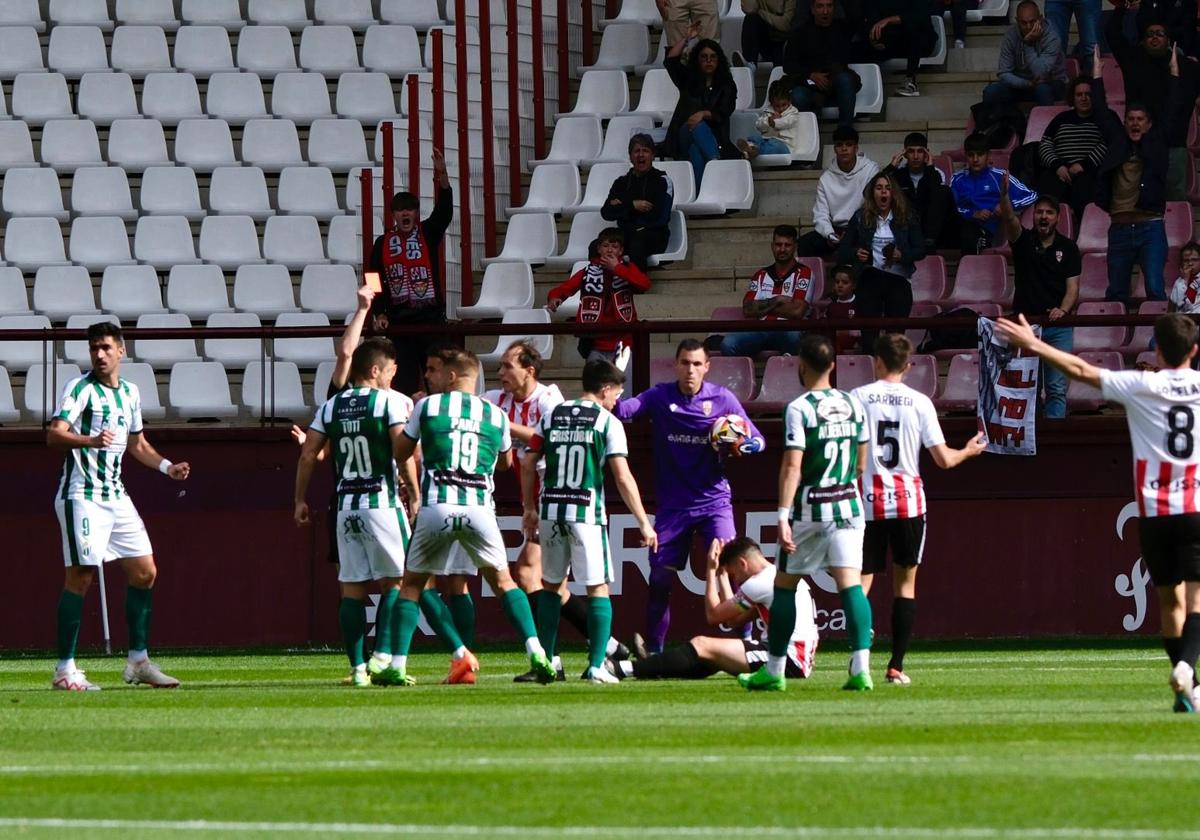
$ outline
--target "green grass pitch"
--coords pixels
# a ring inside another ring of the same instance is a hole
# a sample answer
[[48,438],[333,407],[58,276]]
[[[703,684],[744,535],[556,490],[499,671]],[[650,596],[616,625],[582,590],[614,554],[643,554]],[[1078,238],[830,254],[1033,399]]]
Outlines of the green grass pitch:
[[1194,802],[1200,783],[1200,719],[1171,713],[1165,656],[1147,641],[1095,646],[970,645],[928,646],[909,655],[910,688],[889,686],[882,681],[883,650],[875,654],[876,691],[859,696],[843,693],[845,656],[828,642],[811,681],[791,681],[785,694],[747,695],[726,675],[695,682],[640,682],[598,687],[578,681],[583,655],[567,654],[569,683],[546,686],[512,684],[526,660],[509,651],[484,653],[478,686],[440,686],[448,658],[422,653],[409,662],[418,687],[354,689],[337,686],[345,661],[335,653],[234,656],[160,656],[164,669],[185,681],[175,692],[122,686],[119,658],[80,660],[102,693],[72,694],[50,691],[51,664],[47,660],[0,659],[0,837],[374,837],[378,836],[580,838],[854,837],[943,838],[1200,837]]

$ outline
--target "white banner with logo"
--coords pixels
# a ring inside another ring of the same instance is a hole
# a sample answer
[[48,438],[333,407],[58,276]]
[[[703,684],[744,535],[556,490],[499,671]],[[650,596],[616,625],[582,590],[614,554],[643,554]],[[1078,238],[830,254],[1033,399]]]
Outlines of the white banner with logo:
[[[979,345],[979,385],[978,414],[979,424],[988,441],[987,451],[992,453],[1029,456],[1036,455],[1036,417],[1037,411],[1039,359],[1035,356],[1022,356],[995,335],[994,321],[980,316],[977,322]],[[1040,336],[1041,326],[1034,326],[1034,331]]]

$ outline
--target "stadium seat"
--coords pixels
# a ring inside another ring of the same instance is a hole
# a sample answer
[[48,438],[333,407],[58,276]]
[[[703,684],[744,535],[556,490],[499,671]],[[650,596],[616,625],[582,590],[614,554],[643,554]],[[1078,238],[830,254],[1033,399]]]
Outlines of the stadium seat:
[[[65,362],[86,368],[90,367],[90,354],[87,340],[63,340],[63,357]],[[73,330],[84,330],[96,323],[107,322],[121,326],[119,319],[115,316],[96,312],[94,313],[71,315],[66,320],[65,328]]]
[[[353,265],[362,265],[362,220],[360,216],[336,216],[329,222],[326,240],[326,251],[330,260],[335,263]],[[375,215],[373,229],[377,233],[382,230],[382,218]]]
[[619,23],[638,23],[648,26],[662,26],[661,14],[653,0],[623,0],[619,5],[619,9],[615,17],[600,20],[600,27],[605,27]]
[[324,221],[342,213],[338,203],[332,172],[328,168],[320,166],[292,167],[281,170],[277,193],[277,207],[279,212],[288,215],[308,215]]
[[99,312],[96,305],[94,291],[87,269],[77,265],[61,266],[44,266],[38,269],[35,276],[32,295],[34,310],[48,317],[53,321],[62,321],[75,314],[95,314]]
[[650,359],[650,385],[652,386],[662,383],[674,381],[676,377],[674,370],[674,363],[672,358],[668,357],[658,357]]
[[1007,263],[1002,255],[965,255],[960,260],[956,274],[954,287],[948,300],[955,304],[982,302],[1003,303],[1011,299],[1008,283]]
[[396,108],[396,102],[390,77],[386,73],[365,72],[343,73],[338,79],[335,102],[336,112],[339,116],[358,120],[363,123],[373,125],[382,120],[394,119],[399,113]]
[[[275,337],[273,341],[273,357],[280,360],[291,362],[303,368],[314,368],[321,362],[335,357],[334,339],[329,337],[289,338]],[[276,320],[275,327],[328,327],[331,321],[325,313],[295,312],[280,314]]]
[[241,125],[250,119],[268,116],[261,80],[255,73],[220,72],[214,74],[209,78],[206,97],[206,112],[209,116],[223,119],[233,126]]
[[332,359],[321,362],[317,367],[314,376],[312,390],[314,405],[318,407],[327,401],[329,389],[336,364]]
[[372,7],[371,0],[315,0],[313,18],[318,24],[327,25],[346,25],[357,31],[367,30],[376,21]]
[[121,366],[121,377],[136,386],[139,392],[140,408],[143,419],[148,420],[162,420],[167,413],[161,403],[154,369],[149,363],[125,361]]
[[285,72],[275,77],[272,92],[272,112],[275,116],[289,119],[300,125],[308,125],[315,120],[332,116],[332,111],[326,78],[319,73],[305,72]]
[[119,26],[112,35],[111,62],[114,70],[123,71],[136,78],[142,78],[152,72],[169,72],[174,69],[171,63],[165,31],[160,25],[147,26]]
[[92,217],[76,217],[72,222],[69,238],[69,256],[72,262],[85,266],[91,271],[99,272],[111,265],[133,264],[134,260],[130,251],[130,244],[124,221],[117,216],[96,216]]
[[575,215],[572,220],[567,242],[562,252],[547,257],[545,263],[548,267],[565,268],[577,261],[587,259],[590,244],[602,230],[610,225],[598,212],[583,212]]
[[179,165],[189,166],[199,173],[208,173],[221,166],[236,165],[237,161],[234,154],[232,137],[228,123],[221,119],[189,119],[181,120],[176,130],[174,159]]
[[[815,162],[819,160],[821,143],[819,128],[816,115],[810,112],[802,112],[799,116],[801,124],[799,131],[800,144],[792,153],[760,153],[751,162],[755,168],[788,167],[797,162]],[[733,112],[730,121],[730,130],[733,141],[747,138],[756,131],[757,112]]]
[[46,217],[17,217],[7,220],[4,239],[5,257],[8,262],[29,273],[42,266],[68,264],[59,220]]
[[[175,339],[139,339],[133,342],[129,353],[139,360],[160,369],[166,369],[180,362],[197,362],[202,361],[197,351],[196,340],[189,338]],[[159,328],[188,329],[192,326],[188,316],[181,314],[148,314],[138,316],[136,323],[137,328]]]
[[1107,257],[1105,253],[1093,253],[1082,254],[1082,267],[1078,297],[1078,301],[1104,301],[1108,284],[1107,267]]
[[108,162],[132,172],[141,172],[149,167],[169,165],[165,135],[161,123],[155,119],[122,119],[113,121],[108,134]]
[[[42,72],[45,68],[42,52],[37,30],[29,26],[18,26],[2,25],[0,29],[0,79],[11,80],[19,74],[31,72]],[[0,3],[0,14],[6,5]]]
[[0,120],[0,173],[14,167],[36,167],[38,163],[33,152],[32,138],[27,124],[21,120]]
[[594,70],[585,72],[581,75],[574,108],[569,112],[556,114],[556,120],[567,116],[581,116],[588,115],[606,119],[629,110],[629,93],[627,76],[622,70]]
[[636,109],[630,112],[630,116],[648,116],[662,124],[668,123],[679,100],[679,91],[670,78],[666,70],[661,68],[649,69],[643,78],[641,90]]
[[838,355],[835,363],[834,374],[836,379],[835,387],[844,391],[849,391],[862,385],[869,384],[875,380],[873,365],[873,357],[866,355]]
[[524,202],[520,207],[506,207],[506,215],[534,212],[557,214],[563,213],[565,209],[580,204],[581,195],[579,169],[574,164],[547,164],[534,168]]
[[39,0],[8,0],[0,5],[0,30],[14,30],[20,28],[31,28],[37,33],[45,32],[46,26],[44,19],[43,21]]
[[219,215],[247,215],[259,222],[274,214],[268,195],[266,179],[262,170],[257,167],[226,166],[214,169],[211,176],[208,202],[210,211]]
[[536,166],[546,163],[570,163],[576,165],[592,160],[598,157],[602,147],[601,119],[591,115],[563,117],[556,120],[549,150],[545,158],[530,161],[530,166]]
[[73,116],[72,106],[65,77],[60,73],[45,73],[40,72],[18,74],[13,82],[11,103],[12,116],[35,126],[43,125],[46,121],[58,118],[68,118]]
[[76,79],[88,72],[110,70],[109,61],[103,33],[99,27],[87,25],[57,25],[51,28],[47,54],[47,65],[50,70],[58,72],[71,79]]
[[367,28],[364,38],[362,50],[362,65],[365,70],[384,73],[395,78],[401,78],[410,73],[420,72],[423,68],[422,54],[416,31],[413,27],[405,25],[373,25]]
[[[247,122],[243,129],[241,146],[242,160],[247,165],[257,167],[267,172],[277,172],[288,166],[304,165],[296,124],[290,119],[254,119]],[[278,79],[275,83],[278,91]]]
[[[1068,386],[1067,395],[1067,406],[1069,411],[1097,411],[1104,403],[1100,389],[1079,381],[1071,380]],[[1123,364],[1120,352],[1110,351],[1081,350],[1078,345],[1078,336],[1082,329],[1102,329],[1100,328],[1075,328],[1076,342],[1075,352],[1086,362],[1095,367],[1113,371],[1123,370]]]
[[306,215],[289,216],[273,216],[267,220],[263,237],[263,253],[266,260],[297,271],[309,265],[328,263],[324,253],[317,218]]
[[17,422],[20,418],[20,413],[16,407],[8,372],[5,368],[0,367],[0,424]]
[[[264,418],[269,417],[311,420],[312,411],[304,400],[302,383],[297,365],[289,361],[277,361],[269,363],[265,368],[261,361],[253,361],[246,365],[243,375],[241,390],[242,404],[252,416]],[[264,371],[267,377],[264,383]]]
[[681,209],[689,215],[722,215],[729,211],[750,209],[754,202],[754,179],[750,163],[746,160],[711,160],[706,164],[700,188],[695,200]]
[[204,116],[195,75],[187,72],[179,73],[149,73],[143,82],[142,99],[142,113],[147,117],[153,118],[165,125],[175,125],[185,118],[200,118]]
[[798,359],[793,356],[774,356],[768,358],[764,369],[760,391],[756,397],[745,405],[764,411],[781,411],[783,407],[802,394],[804,390],[800,380]]
[[118,25],[159,26],[167,32],[173,32],[179,28],[180,22],[176,14],[174,0],[116,0],[115,17]]
[[7,170],[4,176],[2,197],[0,207],[7,216],[39,216],[52,217],[61,222],[67,221],[69,217],[64,205],[57,173],[48,168],[15,167]]
[[33,314],[29,304],[29,299],[24,277],[19,268],[12,266],[2,266],[0,270],[0,316],[9,315],[22,315]]
[[245,265],[237,269],[233,290],[233,305],[237,311],[254,313],[264,320],[275,320],[281,313],[297,311],[290,275],[286,267],[281,265]]
[[[1084,327],[1076,326],[1073,331],[1074,352],[1079,353],[1089,351],[1110,351],[1126,344],[1127,328],[1123,326],[1095,327]],[[1078,305],[1075,314],[1079,316],[1096,315],[1126,315],[1125,306],[1119,302],[1085,302]]]
[[936,358],[932,355],[919,354],[911,356],[911,366],[904,378],[905,384],[932,399],[936,394],[938,379],[938,367]]
[[327,167],[337,173],[346,172],[353,167],[370,165],[365,136],[361,123],[355,120],[330,118],[315,120],[309,128],[307,147],[307,156],[310,163],[318,167]]
[[[861,86],[856,95],[855,106],[855,115],[867,115],[882,114],[884,110],[884,97],[882,73],[879,64],[864,64],[852,63],[847,66],[859,75],[861,82]],[[837,107],[825,107],[821,113],[821,117],[827,119],[834,119],[838,117]]]
[[[495,349],[489,353],[479,354],[479,361],[486,366],[498,364],[504,352],[515,342],[525,340],[530,341],[543,358],[550,358],[553,353],[553,335],[544,335],[517,334],[498,337]],[[550,324],[550,313],[544,309],[511,309],[503,315],[502,323],[515,325],[524,324]]]
[[140,216],[136,224],[134,238],[134,256],[139,262],[151,265],[160,270],[172,270],[176,266],[194,265],[198,263],[190,221],[183,215]]
[[296,52],[291,34],[286,27],[273,25],[248,25],[239,32],[236,59],[237,66],[246,73],[269,78],[278,73],[298,70]]
[[358,276],[354,269],[347,265],[307,265],[303,269],[299,291],[299,300],[301,308],[310,312],[323,313],[331,319],[341,319],[355,311],[357,307]]
[[90,72],[83,76],[79,84],[77,106],[79,116],[92,121],[98,125],[105,126],[110,125],[115,118],[140,118],[131,75],[124,72]]
[[99,136],[94,123],[90,120],[68,119],[53,119],[46,122],[42,131],[41,154],[43,164],[51,167],[58,172],[72,172],[80,167],[104,165],[100,150]]
[[[41,364],[47,357],[52,360],[56,358],[53,344],[48,338],[47,342],[34,340],[10,341],[0,341],[0,370],[5,368],[11,371],[25,371],[35,364]],[[10,315],[0,316],[0,330],[30,330],[51,329],[50,319],[44,315],[36,314],[27,315]]]
[[650,31],[647,25],[635,22],[611,24],[603,30],[598,52],[592,65],[578,67],[579,73],[594,70],[618,70],[628,72],[645,63],[650,57]]
[[1050,122],[1059,114],[1071,109],[1066,105],[1043,105],[1033,107],[1028,116],[1023,143],[1027,144],[1037,142],[1041,140]]
[[229,418],[238,416],[238,409],[230,399],[229,385],[224,366],[215,362],[182,362],[171,367],[168,389],[168,403],[173,414],[183,419],[216,418]]
[[72,183],[71,198],[71,207],[74,214],[82,216],[116,216],[126,221],[133,221],[138,215],[133,206],[127,175],[123,168],[114,167],[87,167],[77,170]]
[[918,261],[915,265],[916,270],[911,280],[914,302],[929,302],[940,301],[945,297],[947,284],[947,272],[944,258],[936,253]]
[[[696,199],[696,187],[693,168],[688,160],[673,160],[671,161],[655,161],[656,167],[665,172],[670,180],[673,188],[673,208],[682,211]],[[625,171],[629,171],[627,166]]]
[[1110,224],[1109,215],[1095,204],[1088,204],[1085,208],[1079,228],[1079,232],[1076,242],[1081,254],[1094,253],[1106,253],[1108,248],[1108,231]]
[[735,110],[749,110],[755,108],[755,92],[754,73],[747,67],[733,67],[731,70],[735,84],[736,90]]
[[113,22],[109,15],[107,0],[49,0],[48,9],[48,19],[53,26],[72,25],[88,25],[95,26],[106,32],[113,30]]
[[348,26],[339,26],[313,25],[302,30],[299,48],[299,64],[303,69],[331,76],[335,76],[345,72],[356,72],[362,69],[359,59],[354,33]]
[[545,263],[547,259],[557,249],[557,233],[553,215],[546,213],[530,213],[513,216],[508,223],[501,252],[492,258],[486,258],[481,261],[485,265],[498,262],[525,261],[536,265]]
[[1180,248],[1192,238],[1193,222],[1193,214],[1191,204],[1187,201],[1170,201],[1166,202],[1165,223],[1166,234],[1169,248]]
[[664,253],[650,256],[647,263],[651,267],[656,267],[666,263],[684,259],[688,251],[688,242],[686,220],[682,212],[678,210],[672,210],[670,225],[670,237]]
[[143,172],[139,194],[139,202],[142,213],[150,215],[177,215],[186,217],[189,221],[198,221],[206,213],[201,206],[198,184],[194,171],[188,167],[156,166],[148,168]]
[[[180,27],[176,33],[174,45],[174,65],[176,70],[189,73],[198,78],[205,79],[217,72],[235,71],[233,56],[228,33],[223,26],[205,25],[185,25]],[[203,5],[207,0],[199,0],[194,5]]]
[[729,389],[743,403],[749,401],[754,394],[756,383],[753,360],[748,357],[733,357],[713,356],[710,360],[710,369],[706,380]]
[[229,313],[233,310],[229,304],[226,280],[221,269],[213,265],[177,265],[170,269],[167,287],[166,302],[169,309],[198,320],[206,319],[214,313]]
[[202,261],[216,264],[227,270],[233,270],[245,265],[263,264],[257,231],[253,220],[248,216],[226,216],[207,216],[202,220],[199,238],[199,255]]
[[[562,215],[571,216],[580,212],[599,212],[605,203],[613,182],[630,169],[628,163],[597,163],[589,170],[583,196],[577,204],[563,207]],[[536,172],[543,167],[539,167],[533,171],[536,179]],[[547,164],[544,166],[555,166],[563,164]],[[532,197],[532,180],[530,193]]]
[[[942,310],[937,303],[914,303],[908,317],[917,318],[927,318],[939,314]],[[914,348],[919,348],[928,337],[928,330],[924,329],[912,328],[905,331],[905,335],[908,337]]]
[[385,23],[410,25],[419,31],[426,31],[433,26],[443,23],[438,7],[438,0],[380,0],[380,20]]
[[820,257],[798,257],[797,261],[809,268],[812,275],[812,282],[808,296],[809,303],[817,303],[824,297],[826,284],[824,263]]
[[37,363],[30,366],[26,376],[23,405],[27,417],[33,421],[44,422],[50,419],[56,410],[62,393],[67,383],[81,375],[81,368],[75,363],[61,363],[48,366]]
[[1116,61],[1102,63],[1102,75],[1105,87],[1106,99],[1110,108],[1118,104],[1123,108],[1126,97],[1123,74]]
[[134,319],[143,314],[165,314],[167,311],[163,304],[160,280],[155,269],[147,264],[127,266],[110,266],[103,271],[100,292],[100,308],[123,319]]
[[[260,338],[231,338],[221,339],[205,338],[203,342],[203,354],[207,359],[229,366],[238,366],[262,359],[264,349]],[[215,313],[206,320],[207,329],[232,328],[250,328],[261,329],[261,320],[256,313]]]
[[979,361],[977,352],[960,352],[951,357],[943,390],[940,396],[934,399],[935,407],[943,411],[975,411],[978,401]]
[[251,23],[259,25],[278,25],[286,27],[292,31],[301,31],[312,24],[307,14],[305,0],[248,0],[247,16]]
[[648,133],[653,130],[653,120],[650,116],[622,114],[609,120],[601,150],[598,156],[590,161],[583,161],[584,166],[604,162],[621,162],[628,165],[629,157],[628,145],[631,137],[636,133],[643,132]]
[[218,25],[232,31],[242,28],[247,22],[242,13],[239,0],[181,0],[181,20],[185,24]]
[[[1153,337],[1153,324],[1143,326],[1135,326],[1129,339],[1125,344],[1117,348],[1126,359],[1134,359],[1144,352],[1148,351]],[[1137,315],[1158,315],[1165,314],[1168,310],[1167,301],[1154,301],[1149,300],[1141,302],[1137,310]]]
[[531,309],[534,305],[534,283],[531,269],[528,263],[508,262],[488,265],[484,273],[479,294],[475,304],[470,306],[458,306],[457,311],[458,318],[500,318],[510,309]]

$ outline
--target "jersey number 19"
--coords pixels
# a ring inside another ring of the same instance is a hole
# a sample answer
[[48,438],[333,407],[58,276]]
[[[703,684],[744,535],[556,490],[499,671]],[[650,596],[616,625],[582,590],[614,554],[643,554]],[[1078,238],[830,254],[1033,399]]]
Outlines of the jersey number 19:
[[452,430],[450,434],[452,445],[452,468],[462,470],[469,473],[475,472],[478,460],[478,438],[475,432],[460,430]]

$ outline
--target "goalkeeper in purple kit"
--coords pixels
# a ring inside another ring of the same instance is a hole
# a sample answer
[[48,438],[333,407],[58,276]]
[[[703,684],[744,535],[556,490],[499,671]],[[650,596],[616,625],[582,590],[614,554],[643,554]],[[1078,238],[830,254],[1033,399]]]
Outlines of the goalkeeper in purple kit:
[[[625,422],[644,417],[651,419],[655,473],[657,549],[652,551],[645,633],[645,653],[662,652],[670,621],[670,594],[678,571],[686,568],[695,536],[699,536],[706,547],[714,539],[726,541],[736,537],[729,484],[723,471],[723,456],[759,453],[765,448],[764,438],[748,418],[737,397],[724,387],[703,381],[709,369],[709,355],[700,342],[691,339],[680,342],[675,357],[676,381],[658,384],[636,397],[618,402],[614,413]],[[746,435],[734,443],[714,449],[709,436],[714,422],[725,414],[744,419]]]

